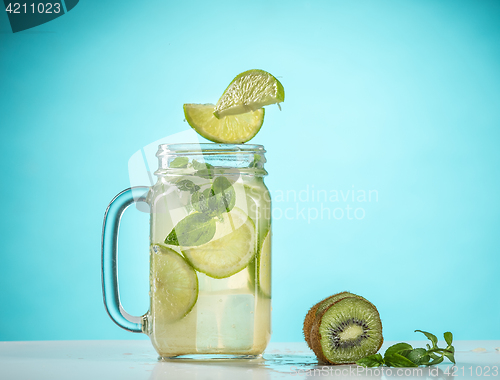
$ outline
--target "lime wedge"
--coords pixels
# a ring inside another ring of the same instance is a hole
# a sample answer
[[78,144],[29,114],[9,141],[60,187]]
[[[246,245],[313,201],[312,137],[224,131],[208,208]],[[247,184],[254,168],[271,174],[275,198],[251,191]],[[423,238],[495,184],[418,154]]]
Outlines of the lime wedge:
[[248,141],[254,137],[260,129],[263,123],[264,117],[264,109],[259,109],[255,111],[227,117],[219,119],[214,116],[215,105],[211,104],[184,104],[184,112],[186,120],[192,128],[202,136],[209,140],[217,143],[240,144]]
[[277,103],[283,102],[285,97],[284,89],[282,85],[276,78],[266,71],[260,70],[250,70],[237,75],[229,85],[215,106],[214,115],[221,119],[225,116],[242,114],[260,109],[264,106]]
[[197,301],[198,295],[198,280],[196,272],[186,261],[181,255],[171,249],[161,245],[156,244],[151,246],[151,253],[156,256],[152,259],[154,267],[153,273],[151,279],[151,291],[153,294],[153,298],[158,303],[156,312],[161,313],[165,320],[172,322],[181,319],[191,311]]
[[182,251],[186,258],[192,265],[197,270],[204,273],[213,278],[227,278],[245,268],[253,258],[255,254],[255,227],[252,221],[241,209],[234,207],[231,212],[222,214],[219,221],[216,224],[216,232],[214,238],[209,242],[197,247],[184,248]]

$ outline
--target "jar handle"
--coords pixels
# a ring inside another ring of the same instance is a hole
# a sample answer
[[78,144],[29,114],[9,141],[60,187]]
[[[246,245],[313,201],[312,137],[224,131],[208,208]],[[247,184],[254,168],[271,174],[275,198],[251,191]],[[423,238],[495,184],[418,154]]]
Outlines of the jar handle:
[[104,302],[106,310],[111,319],[119,326],[124,329],[133,332],[142,332],[143,318],[129,315],[123,308],[120,301],[118,286],[117,269],[117,251],[119,226],[121,218],[125,210],[132,204],[136,202],[143,202],[147,203],[146,196],[149,187],[140,186],[127,189],[118,194],[110,203],[105,213],[102,234],[102,285]]

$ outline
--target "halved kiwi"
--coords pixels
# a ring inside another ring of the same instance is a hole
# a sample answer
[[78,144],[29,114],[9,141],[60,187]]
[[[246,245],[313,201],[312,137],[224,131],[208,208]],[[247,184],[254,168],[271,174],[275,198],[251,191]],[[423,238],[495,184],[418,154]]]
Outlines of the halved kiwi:
[[312,349],[312,346],[310,342],[310,332],[320,305],[325,304],[330,304],[348,296],[356,296],[349,292],[345,291],[333,295],[326,298],[316,304],[312,307],[311,307],[306,316],[304,320],[303,331],[305,339],[310,349]]
[[338,364],[351,364],[362,358],[376,353],[381,346],[383,341],[381,320],[376,307],[368,301],[358,296],[347,296],[330,304],[317,314],[312,326],[309,339],[313,350],[318,358],[325,363]]
[[329,306],[333,303],[337,301],[346,297],[356,297],[361,299],[365,299],[364,298],[355,294],[345,291],[333,295],[324,299],[316,304],[310,309],[305,318],[304,322],[303,331],[305,339],[310,349],[312,349],[312,346],[310,342],[310,333],[315,319],[317,315],[323,312],[325,308]]

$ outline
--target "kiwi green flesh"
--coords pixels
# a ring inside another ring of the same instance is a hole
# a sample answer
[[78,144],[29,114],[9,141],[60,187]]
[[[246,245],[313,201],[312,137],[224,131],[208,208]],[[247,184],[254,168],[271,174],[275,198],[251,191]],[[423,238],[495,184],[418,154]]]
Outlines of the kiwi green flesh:
[[310,342],[310,335],[312,326],[314,322],[316,316],[320,307],[324,310],[324,305],[328,306],[337,301],[343,298],[351,296],[356,297],[360,297],[346,291],[344,292],[338,293],[334,295],[330,296],[319,302],[311,308],[305,318],[304,322],[303,331],[305,340],[309,347],[309,348],[313,349]]
[[362,358],[376,353],[380,347],[383,340],[382,333],[382,326],[377,309],[369,302],[363,299],[355,298],[345,298],[330,306],[324,313],[321,318],[318,332],[323,356],[331,363],[336,364],[353,363]]
[[355,297],[361,299],[366,300],[365,298],[349,292],[343,292],[335,295],[326,299],[321,302],[316,310],[315,316],[321,315],[325,309],[326,309],[334,303],[341,299],[348,297]]

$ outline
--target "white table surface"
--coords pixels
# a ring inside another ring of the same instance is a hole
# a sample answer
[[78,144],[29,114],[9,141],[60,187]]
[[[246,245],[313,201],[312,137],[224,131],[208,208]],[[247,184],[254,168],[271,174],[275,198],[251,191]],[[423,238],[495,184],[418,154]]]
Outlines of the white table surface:
[[[383,373],[374,369],[369,374],[364,368],[353,366],[324,366],[318,363],[314,355],[307,347],[305,343],[270,343],[262,359],[202,362],[198,361],[157,361],[157,355],[149,341],[47,341],[25,342],[0,342],[0,380],[22,380],[26,379],[41,380],[115,379],[126,380],[186,379],[191,380],[207,379],[264,380],[288,378],[307,378],[328,377],[340,379],[374,379],[406,378],[423,379],[500,379],[500,341],[458,341],[454,343],[456,350],[457,369],[451,368],[451,363],[447,362],[430,369],[421,366],[422,373],[398,372],[394,367],[389,375],[385,367]],[[426,342],[408,342],[421,347]],[[395,342],[385,342],[383,350]],[[475,352],[470,350],[483,348],[486,352]]]

